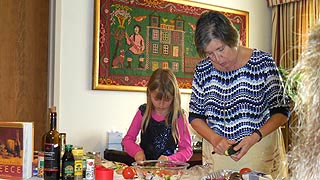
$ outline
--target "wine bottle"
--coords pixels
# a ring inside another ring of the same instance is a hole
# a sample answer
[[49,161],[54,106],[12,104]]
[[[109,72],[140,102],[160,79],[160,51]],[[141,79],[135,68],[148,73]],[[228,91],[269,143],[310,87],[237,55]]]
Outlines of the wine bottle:
[[65,146],[65,152],[62,158],[62,180],[74,180],[74,169],[75,161],[74,157],[72,153],[72,145],[68,144],[66,145]]
[[50,130],[45,134],[44,141],[44,180],[59,180],[60,174],[60,155],[59,136],[59,132],[58,132],[56,127],[57,121],[57,115],[56,108],[52,106],[49,110]]

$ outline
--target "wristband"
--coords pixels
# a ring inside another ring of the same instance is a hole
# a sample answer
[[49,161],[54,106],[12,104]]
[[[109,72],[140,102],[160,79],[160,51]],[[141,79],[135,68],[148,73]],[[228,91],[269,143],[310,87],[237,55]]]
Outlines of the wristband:
[[260,142],[263,137],[262,134],[259,129],[255,129],[254,132],[254,133],[258,134],[259,138],[258,142]]

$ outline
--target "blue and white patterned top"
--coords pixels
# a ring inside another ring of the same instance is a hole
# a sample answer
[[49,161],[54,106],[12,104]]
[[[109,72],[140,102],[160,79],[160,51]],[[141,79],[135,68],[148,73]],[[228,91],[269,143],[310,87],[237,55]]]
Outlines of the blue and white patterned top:
[[271,55],[260,50],[254,49],[250,59],[246,65],[236,70],[228,72],[222,72],[215,69],[209,58],[204,59],[197,64],[194,75],[191,98],[189,106],[189,122],[196,118],[207,120],[210,128],[220,135],[232,140],[240,141],[246,136],[251,135],[255,129],[262,127],[271,116],[276,113],[282,113],[289,117],[289,99],[284,93],[283,85],[279,71]]

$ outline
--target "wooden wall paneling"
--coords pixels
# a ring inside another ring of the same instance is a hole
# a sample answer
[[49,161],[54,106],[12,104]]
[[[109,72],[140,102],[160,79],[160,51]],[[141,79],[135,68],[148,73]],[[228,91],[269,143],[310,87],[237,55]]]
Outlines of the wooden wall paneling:
[[42,150],[42,137],[49,127],[49,123],[47,119],[48,93],[48,30],[49,8],[49,0],[0,0],[0,22],[1,26],[0,41],[0,82],[1,86],[0,91],[0,121],[33,121],[35,129],[35,150]]

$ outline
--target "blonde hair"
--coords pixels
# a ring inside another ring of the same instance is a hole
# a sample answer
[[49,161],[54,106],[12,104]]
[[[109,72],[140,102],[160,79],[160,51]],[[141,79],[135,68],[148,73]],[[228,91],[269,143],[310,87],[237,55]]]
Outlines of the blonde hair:
[[151,100],[151,92],[157,92],[157,98],[162,99],[162,98],[166,99],[173,98],[172,105],[171,103],[170,111],[166,117],[165,122],[168,127],[169,123],[169,118],[171,118],[172,135],[176,143],[180,140],[177,121],[180,115],[184,118],[183,113],[181,106],[181,99],[179,90],[178,83],[174,74],[171,70],[167,69],[158,69],[153,72],[150,78],[147,85],[147,101],[146,110],[143,116],[141,127],[142,131],[145,131],[148,125],[151,118],[153,107]]
[[291,171],[291,179],[299,180],[302,179],[315,180],[320,178],[320,20],[318,23],[309,34],[308,43],[303,52],[300,60],[290,73],[288,79],[288,83],[294,86],[297,94],[292,98],[295,103],[293,109],[297,116],[297,121],[294,128],[292,148],[290,152],[288,153],[289,167]]

